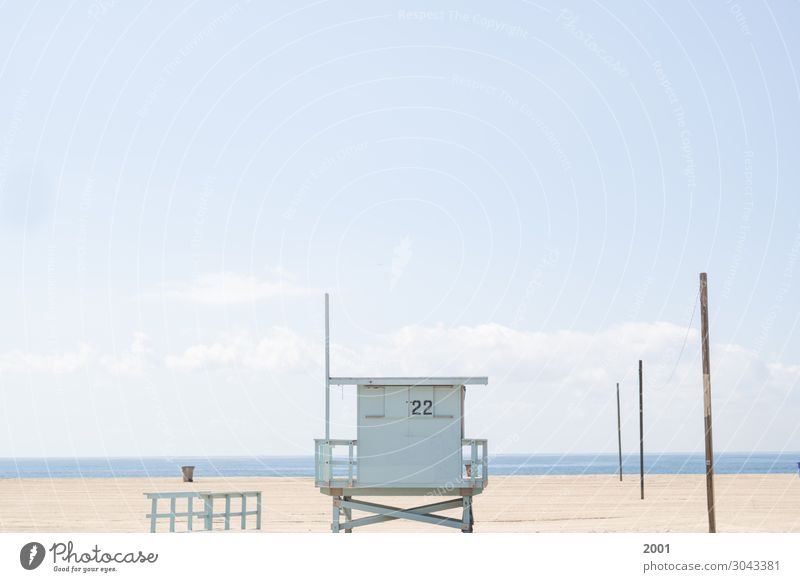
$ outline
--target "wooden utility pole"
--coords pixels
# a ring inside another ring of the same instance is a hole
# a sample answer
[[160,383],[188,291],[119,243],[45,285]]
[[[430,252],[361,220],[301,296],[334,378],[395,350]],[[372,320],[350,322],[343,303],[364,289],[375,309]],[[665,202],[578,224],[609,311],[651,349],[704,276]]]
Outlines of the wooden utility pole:
[[707,503],[709,533],[716,533],[716,528],[714,497],[714,485],[712,427],[711,396],[710,365],[708,315],[707,273],[700,273],[701,332],[702,342],[702,359],[704,406],[705,449]]
[[621,427],[620,406],[619,383],[617,383],[616,386],[617,411],[618,429],[618,440],[619,462],[619,478],[621,482],[623,479],[622,453],[621,442]]
[[640,444],[640,477],[641,499],[644,500],[644,468],[643,445],[643,385],[642,364],[642,360],[639,360],[639,412]]

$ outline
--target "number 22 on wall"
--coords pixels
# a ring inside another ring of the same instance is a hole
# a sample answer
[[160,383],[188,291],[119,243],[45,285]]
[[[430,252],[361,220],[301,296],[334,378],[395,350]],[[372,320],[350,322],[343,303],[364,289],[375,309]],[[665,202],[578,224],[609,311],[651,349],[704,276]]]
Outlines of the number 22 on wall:
[[411,408],[411,415],[432,415],[432,400],[410,400]]

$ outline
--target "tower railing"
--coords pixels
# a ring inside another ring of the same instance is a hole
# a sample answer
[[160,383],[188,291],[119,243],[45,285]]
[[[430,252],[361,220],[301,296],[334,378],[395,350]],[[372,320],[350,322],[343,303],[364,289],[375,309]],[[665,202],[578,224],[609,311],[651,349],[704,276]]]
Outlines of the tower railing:
[[[357,440],[343,439],[315,439],[315,486],[336,488],[345,487],[358,487]],[[488,482],[488,439],[462,439],[462,451],[461,480],[462,484],[475,488],[484,488]]]
[[469,482],[471,487],[485,487],[488,482],[488,439],[462,439],[462,481]]
[[[357,441],[345,439],[315,439],[315,485],[322,487],[354,487],[357,481],[357,464],[356,451]],[[347,447],[347,456],[339,459],[334,456],[337,447],[342,448]]]

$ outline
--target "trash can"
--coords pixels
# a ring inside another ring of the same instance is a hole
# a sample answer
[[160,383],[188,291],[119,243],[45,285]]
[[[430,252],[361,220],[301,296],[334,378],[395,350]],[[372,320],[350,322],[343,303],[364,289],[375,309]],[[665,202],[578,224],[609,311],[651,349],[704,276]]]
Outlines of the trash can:
[[800,476],[800,462],[797,463],[798,467],[798,476]]
[[196,466],[183,466],[181,467],[183,478],[183,482],[193,482],[193,471]]

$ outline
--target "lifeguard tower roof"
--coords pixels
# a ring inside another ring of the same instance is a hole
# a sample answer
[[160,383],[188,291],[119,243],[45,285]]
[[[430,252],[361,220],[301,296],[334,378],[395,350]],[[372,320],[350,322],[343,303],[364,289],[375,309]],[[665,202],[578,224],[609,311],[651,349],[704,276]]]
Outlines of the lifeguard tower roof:
[[469,377],[330,377],[330,384],[335,385],[364,385],[387,386],[423,386],[440,385],[444,386],[467,385],[488,385],[488,377],[471,376]]

